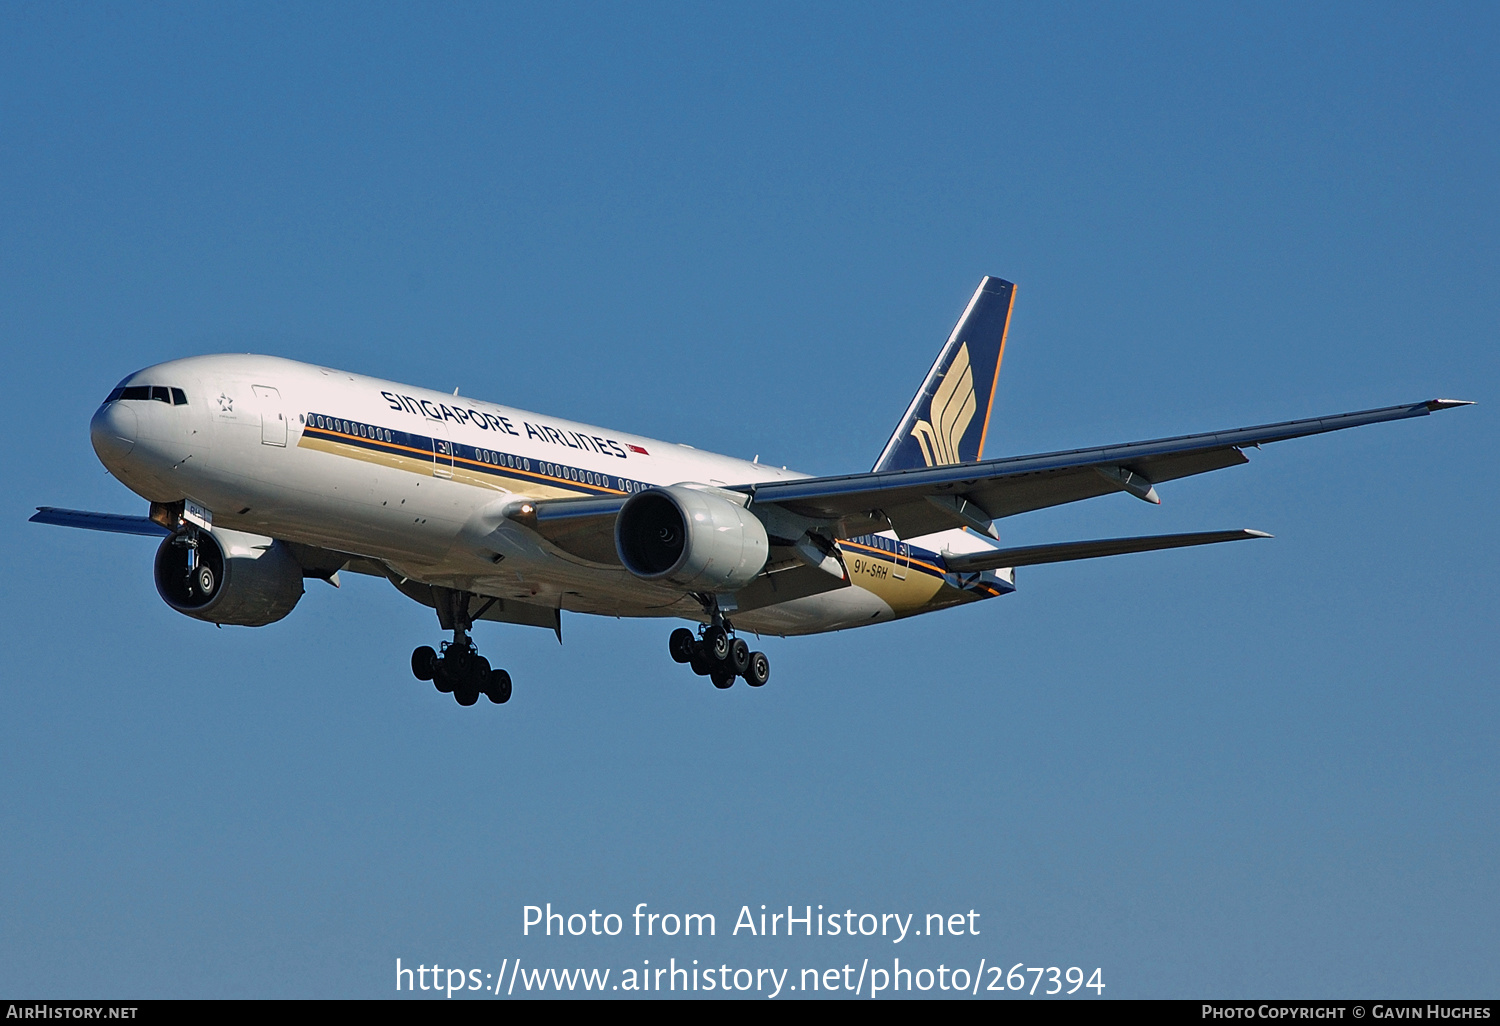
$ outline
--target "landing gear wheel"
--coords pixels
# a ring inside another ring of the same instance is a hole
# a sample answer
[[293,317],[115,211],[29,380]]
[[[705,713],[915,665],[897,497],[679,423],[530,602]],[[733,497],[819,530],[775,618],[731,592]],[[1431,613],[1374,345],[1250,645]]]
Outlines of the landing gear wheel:
[[468,653],[455,645],[447,645],[439,660],[449,679],[457,685],[465,681],[468,662]]
[[466,684],[477,694],[487,688],[491,672],[491,667],[487,659],[481,655],[476,654],[469,661],[465,671]]
[[[418,647],[411,655],[411,669],[418,679],[431,680],[439,693],[452,694],[459,706],[474,706],[483,694],[494,704],[503,704],[510,699],[512,688],[510,676],[506,671],[492,668],[490,663],[476,648],[470,634],[475,619],[481,616],[500,600],[476,595],[470,592],[433,586],[432,593],[441,628],[452,631],[452,641],[442,642],[437,651],[427,646]],[[470,610],[477,598],[481,603],[477,611]]]
[[734,674],[727,669],[716,669],[711,672],[711,678],[715,687],[719,689],[728,689],[732,687],[736,678]]
[[490,672],[485,694],[493,704],[504,704],[510,699],[512,691],[512,683],[509,673],[503,669],[495,669]]
[[414,650],[411,657],[411,667],[413,674],[418,680],[429,681],[434,679],[437,655],[434,649],[429,646],[421,646]]
[[736,638],[731,641],[725,662],[728,669],[732,671],[736,676],[745,676],[751,661],[751,654],[747,644],[743,639]]
[[722,627],[713,626],[704,631],[702,643],[704,654],[714,663],[724,663],[729,655],[730,647],[730,639],[727,633]]
[[677,628],[671,634],[669,640],[669,651],[674,661],[678,663],[688,663],[692,661],[695,642],[694,633],[688,628]]
[[761,652],[751,652],[749,656],[749,665],[743,675],[750,686],[755,687],[763,686],[768,680],[770,671],[768,658]]
[[693,650],[690,660],[691,667],[694,673],[700,676],[708,676],[713,670],[713,665],[702,644],[695,641]]
[[201,598],[206,599],[213,595],[217,582],[212,569],[205,565],[200,565],[192,574],[192,586]]

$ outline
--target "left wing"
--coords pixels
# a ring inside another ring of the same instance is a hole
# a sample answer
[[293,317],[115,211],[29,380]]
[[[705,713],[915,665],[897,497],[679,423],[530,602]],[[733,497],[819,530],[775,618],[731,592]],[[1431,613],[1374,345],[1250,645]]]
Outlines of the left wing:
[[616,566],[620,564],[614,538],[615,519],[627,496],[600,497],[524,501],[509,507],[504,511],[507,517],[531,529],[566,552],[594,562]]
[[[1094,448],[932,467],[733,486],[750,497],[750,509],[764,520],[775,519],[777,507],[813,521],[835,526],[842,537],[892,528],[902,540],[966,526],[993,535],[992,520],[1124,490],[1156,503],[1155,484],[1249,462],[1241,449],[1262,444],[1382,422],[1420,417],[1471,403],[1456,400],[1436,399],[1418,403],[1230,430]],[[615,517],[627,497],[529,500],[506,512],[567,552],[599,563],[618,564],[613,535]]]
[[1369,424],[1419,417],[1470,402],[1436,399],[1419,403],[1231,430],[1095,448],[899,471],[879,472],[740,486],[752,495],[752,508],[773,504],[810,519],[840,522],[851,535],[890,527],[903,539],[966,526],[991,533],[991,520],[1124,490],[1148,501],[1157,501],[1154,484],[1248,462],[1242,448]]

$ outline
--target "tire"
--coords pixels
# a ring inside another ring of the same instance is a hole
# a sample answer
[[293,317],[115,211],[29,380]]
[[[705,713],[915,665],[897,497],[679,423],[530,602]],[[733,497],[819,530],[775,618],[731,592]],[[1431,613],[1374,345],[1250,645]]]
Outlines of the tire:
[[750,686],[755,687],[763,686],[768,680],[770,671],[768,658],[761,652],[750,653],[748,669],[743,675]]
[[702,644],[695,642],[690,664],[694,673],[700,676],[708,676],[713,670],[713,665],[706,653]]
[[669,649],[671,656],[675,662],[683,664],[691,662],[695,643],[694,633],[690,629],[684,628],[677,628],[671,634],[669,640]]
[[434,674],[432,679],[435,687],[440,693],[453,693],[456,684],[450,675],[450,671],[446,661],[438,660],[434,666]]
[[421,646],[414,650],[411,657],[411,669],[415,678],[422,681],[433,681],[437,657],[435,650],[429,646]]
[[462,680],[469,661],[469,653],[459,646],[450,644],[440,658],[439,662],[445,669],[451,680],[457,682]]
[[736,680],[736,676],[731,672],[726,669],[715,669],[711,674],[711,678],[715,687],[722,690],[731,688]]
[[733,673],[738,676],[744,676],[749,668],[751,660],[751,654],[747,644],[743,639],[735,638],[730,643],[726,664]]
[[459,688],[454,690],[453,694],[455,699],[459,705],[467,707],[476,704],[479,698],[479,693],[477,689]]
[[723,628],[715,626],[710,628],[703,634],[703,652],[710,662],[723,664],[728,657],[730,648],[730,640]]
[[477,694],[483,691],[488,685],[491,673],[491,666],[487,659],[481,655],[477,655],[470,660],[465,668],[465,684]]
[[490,672],[488,683],[485,694],[493,704],[504,704],[510,699],[512,691],[512,683],[509,673],[503,669],[495,669]]

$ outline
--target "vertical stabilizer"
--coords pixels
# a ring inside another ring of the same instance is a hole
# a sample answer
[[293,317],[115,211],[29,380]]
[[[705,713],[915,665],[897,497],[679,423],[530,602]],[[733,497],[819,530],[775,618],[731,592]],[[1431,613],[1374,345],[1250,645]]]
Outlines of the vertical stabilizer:
[[873,471],[899,470],[976,461],[982,453],[1014,298],[1015,284],[993,277],[984,277],[905,414],[875,464]]

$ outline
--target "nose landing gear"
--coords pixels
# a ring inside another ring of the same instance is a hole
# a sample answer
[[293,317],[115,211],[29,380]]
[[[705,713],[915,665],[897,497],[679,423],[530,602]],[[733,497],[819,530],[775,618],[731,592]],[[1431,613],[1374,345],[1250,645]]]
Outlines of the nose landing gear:
[[690,628],[677,628],[669,637],[669,651],[675,662],[689,664],[696,674],[709,677],[716,688],[725,689],[732,687],[736,677],[743,677],[751,687],[760,687],[766,683],[770,674],[769,662],[764,653],[751,651],[745,641],[731,635],[732,628],[722,616],[715,611],[713,624],[701,629],[701,637],[696,637]]
[[411,661],[412,674],[419,680],[431,681],[439,692],[452,694],[460,706],[476,705],[481,693],[494,704],[503,704],[511,698],[512,683],[509,673],[503,669],[493,669],[487,659],[478,652],[468,634],[473,618],[467,611],[469,596],[465,593],[456,593],[460,598],[452,603],[454,641],[442,643],[438,652],[426,645],[413,650]]
[[205,604],[214,597],[219,581],[214,568],[204,556],[207,549],[201,543],[198,528],[187,522],[172,540],[172,544],[186,551],[186,593],[190,598]]

